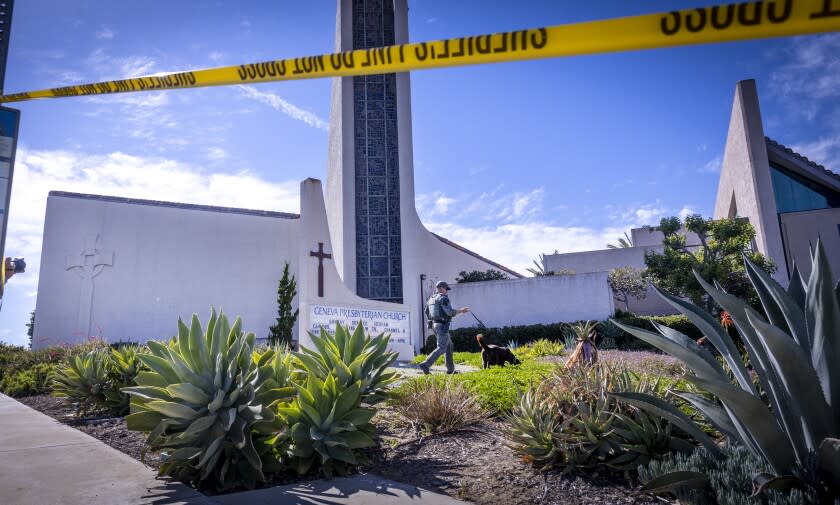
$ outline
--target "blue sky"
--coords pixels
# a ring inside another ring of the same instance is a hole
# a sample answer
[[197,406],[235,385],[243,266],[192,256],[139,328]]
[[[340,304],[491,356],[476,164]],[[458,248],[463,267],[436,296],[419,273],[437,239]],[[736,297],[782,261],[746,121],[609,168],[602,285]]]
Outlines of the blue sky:
[[[411,80],[417,207],[429,229],[522,272],[542,253],[600,249],[632,227],[657,223],[662,216],[694,212],[711,215],[735,84],[740,79],[756,78],[767,135],[836,171],[840,165],[840,34],[825,35],[414,72]],[[34,101],[13,105],[23,111],[5,254],[26,257],[29,269],[9,282],[0,316],[0,340],[25,344],[25,324],[35,304],[46,193],[55,190],[298,212],[298,182],[307,177],[325,178],[330,81],[297,82]],[[335,26],[335,1],[158,1],[132,2],[25,0],[15,5],[5,89],[14,92],[117,78],[332,52]],[[544,2],[409,0],[410,40],[418,41],[648,13],[709,3],[652,1]]]

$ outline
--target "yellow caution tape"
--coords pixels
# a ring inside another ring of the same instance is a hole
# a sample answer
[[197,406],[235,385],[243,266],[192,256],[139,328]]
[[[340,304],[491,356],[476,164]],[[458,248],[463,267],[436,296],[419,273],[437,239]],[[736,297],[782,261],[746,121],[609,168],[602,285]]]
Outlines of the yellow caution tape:
[[840,31],[840,0],[774,0],[716,6],[582,23],[383,47],[231,66],[69,86],[0,96],[0,103],[46,98],[254,83],[330,77],[401,72],[433,68],[625,51]]

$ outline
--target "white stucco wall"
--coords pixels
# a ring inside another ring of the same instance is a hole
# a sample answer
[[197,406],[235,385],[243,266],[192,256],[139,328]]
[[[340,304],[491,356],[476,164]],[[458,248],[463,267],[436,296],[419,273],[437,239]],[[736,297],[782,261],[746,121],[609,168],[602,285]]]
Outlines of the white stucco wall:
[[[576,275],[597,272],[605,273],[605,284],[607,276],[612,269],[628,266],[638,269],[645,269],[644,257],[645,251],[663,252],[663,245],[655,246],[608,249],[573,253],[544,255],[545,269],[552,271],[557,271],[563,269],[569,269],[575,271]],[[644,299],[630,298],[629,303],[629,309],[636,314],[645,315],[659,315],[675,313],[674,309],[661,298],[650,286]],[[627,310],[627,306],[622,302],[615,300],[614,305],[616,309]],[[659,236],[659,245],[662,240],[661,232],[653,232]],[[689,236],[688,241],[693,238]],[[635,233],[633,237],[635,242]]]
[[[178,317],[186,319],[196,312],[205,323],[212,305],[231,316],[242,316],[245,331],[252,331],[259,337],[265,337],[276,316],[276,289],[286,260],[290,261],[290,272],[297,274],[297,247],[298,219],[192,208],[165,206],[152,203],[128,203],[81,195],[53,196],[48,197],[36,311],[38,318],[33,341],[36,347],[65,342],[79,342],[90,336],[100,336],[109,340],[144,340],[166,338],[176,334]],[[93,280],[89,329],[85,328],[84,315],[79,313],[87,295],[79,268],[67,268],[84,260],[81,255],[86,243],[98,235],[100,258],[112,257],[112,265],[100,267],[101,271]]]
[[[487,327],[497,327],[517,325],[543,324],[581,320],[601,320],[611,316],[614,312],[612,294],[607,285],[605,272],[565,276],[551,276],[499,281],[490,281],[459,284],[451,286],[450,298],[454,308],[468,306]],[[467,313],[453,319],[452,328],[479,326],[476,319]]]

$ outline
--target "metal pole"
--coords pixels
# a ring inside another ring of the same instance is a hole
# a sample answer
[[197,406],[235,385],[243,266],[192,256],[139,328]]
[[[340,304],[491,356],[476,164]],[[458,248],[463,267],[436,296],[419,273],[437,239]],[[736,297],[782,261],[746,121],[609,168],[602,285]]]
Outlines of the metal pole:
[[[422,345],[421,346],[421,351],[423,346],[425,346],[425,329],[426,325],[425,316],[425,303],[423,289],[423,282],[426,278],[426,274],[420,274],[419,292],[420,312],[420,336]],[[415,348],[415,352],[417,351]]]

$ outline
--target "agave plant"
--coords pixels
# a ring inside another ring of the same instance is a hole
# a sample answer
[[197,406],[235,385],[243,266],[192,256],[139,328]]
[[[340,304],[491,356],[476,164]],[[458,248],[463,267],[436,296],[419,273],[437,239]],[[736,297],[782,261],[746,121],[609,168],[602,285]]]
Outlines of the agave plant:
[[137,356],[140,347],[136,345],[125,345],[118,348],[112,349],[106,364],[106,368],[108,376],[108,385],[105,395],[105,404],[111,414],[121,416],[129,412],[130,395],[120,390],[135,385],[135,378],[140,371],[145,368]]
[[101,407],[105,403],[106,393],[108,389],[108,378],[106,364],[108,358],[107,351],[100,349],[68,358],[65,364],[58,367],[53,378],[54,396],[65,398],[76,405],[77,415],[81,415]]
[[301,474],[308,472],[317,460],[323,474],[329,477],[336,473],[345,474],[350,467],[364,462],[356,450],[374,446],[373,427],[369,422],[375,413],[374,409],[360,407],[361,397],[361,381],[355,382],[345,389],[332,373],[328,373],[324,381],[314,374],[309,375],[304,386],[296,385],[298,395],[292,402],[280,404],[278,410],[286,425],[290,427],[286,447],[287,464]]
[[600,323],[596,321],[588,321],[584,322],[580,322],[570,326],[576,337],[576,345],[574,351],[566,363],[567,368],[578,364],[592,365],[598,362],[598,355],[597,348],[594,341],[597,334],[597,329]]
[[[161,451],[164,459],[160,472],[203,487],[213,487],[221,491],[239,485],[254,487],[257,482],[265,480],[263,458],[269,452],[254,446],[252,430],[259,430],[274,421],[274,414],[263,402],[269,401],[264,389],[273,372],[267,361],[261,365],[253,359],[254,333],[243,334],[239,317],[231,327],[226,316],[212,310],[205,333],[197,316],[193,315],[189,328],[179,319],[177,337],[167,345],[153,341],[149,341],[149,353],[138,354],[139,359],[152,371],[139,373],[136,379],[137,386],[122,389],[132,397],[131,414],[125,418],[129,429],[149,433],[143,450]],[[287,398],[293,391],[288,388],[271,388],[277,399]]]
[[[746,447],[769,466],[770,471],[754,476],[759,491],[765,488],[780,489],[806,485],[814,487],[824,503],[840,497],[840,324],[840,305],[837,292],[831,286],[832,275],[822,246],[818,241],[812,261],[811,274],[806,284],[794,266],[789,289],[785,289],[749,260],[745,259],[747,274],[759,297],[766,319],[741,300],[708,283],[695,274],[702,286],[730,317],[745,345],[753,368],[759,379],[759,387],[754,384],[737,348],[724,327],[708,313],[689,303],[660,291],[660,295],[689,318],[715,346],[734,378],[734,385],[723,367],[711,354],[682,333],[654,323],[658,333],[617,324],[626,331],[682,360],[693,373],[687,379],[715,396],[717,402],[689,393],[680,394],[730,439]],[[692,424],[677,411],[656,397],[634,393],[616,393],[616,397],[666,416],[683,428]],[[682,476],[697,480],[702,476],[682,474],[658,479],[654,486],[680,485]],[[716,446],[702,439],[711,452],[720,454]],[[769,405],[762,401],[761,393],[765,394]]]
[[323,382],[331,373],[344,390],[359,381],[362,401],[373,405],[387,397],[384,387],[398,379],[395,372],[385,371],[398,357],[397,353],[388,351],[387,346],[391,335],[383,334],[372,337],[367,337],[360,322],[351,334],[348,328],[337,323],[333,336],[321,327],[320,336],[308,333],[317,350],[311,350],[301,345],[300,352],[293,354],[302,364],[306,373],[310,376],[316,376]]

